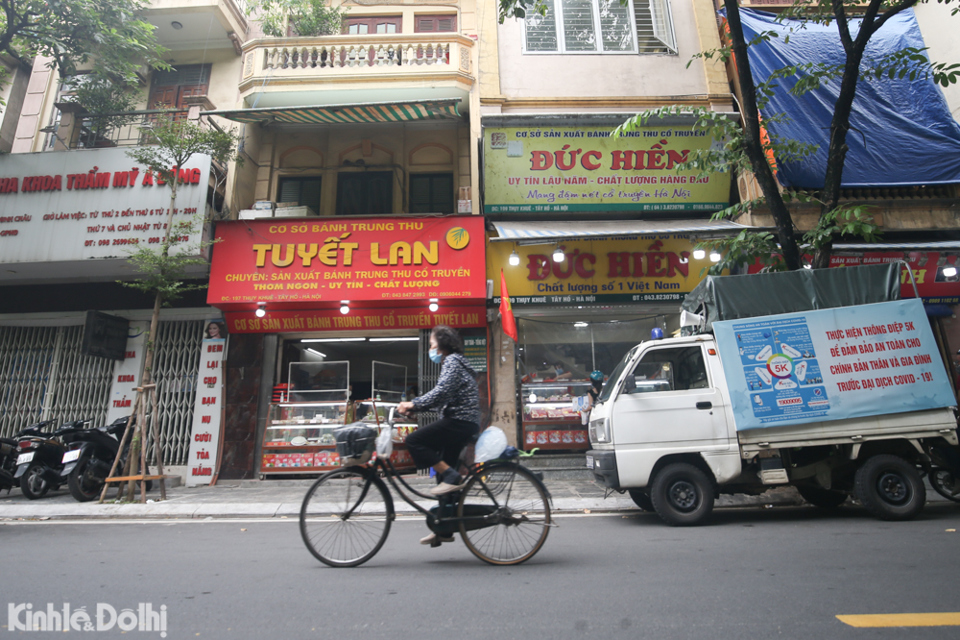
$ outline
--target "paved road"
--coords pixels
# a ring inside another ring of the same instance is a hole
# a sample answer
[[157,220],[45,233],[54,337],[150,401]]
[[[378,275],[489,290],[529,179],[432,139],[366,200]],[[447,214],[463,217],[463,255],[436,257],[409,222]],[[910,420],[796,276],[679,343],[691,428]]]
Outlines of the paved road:
[[[392,640],[452,638],[686,638],[955,638],[960,636],[960,627],[856,629],[837,621],[836,614],[960,612],[957,583],[960,572],[960,507],[936,504],[911,523],[883,523],[852,507],[830,516],[810,507],[757,510],[730,509],[715,513],[711,526],[687,529],[667,528],[652,514],[560,517],[543,550],[526,565],[507,568],[490,567],[475,559],[460,542],[433,549],[416,544],[426,529],[412,517],[399,520],[379,556],[357,569],[330,569],[316,562],[302,546],[295,519],[115,522],[0,523],[0,540],[5,551],[0,605],[31,603],[34,610],[69,602],[73,608],[107,603],[119,610],[144,602],[167,607],[168,638],[388,638]],[[160,637],[157,633],[131,632],[126,637]]]

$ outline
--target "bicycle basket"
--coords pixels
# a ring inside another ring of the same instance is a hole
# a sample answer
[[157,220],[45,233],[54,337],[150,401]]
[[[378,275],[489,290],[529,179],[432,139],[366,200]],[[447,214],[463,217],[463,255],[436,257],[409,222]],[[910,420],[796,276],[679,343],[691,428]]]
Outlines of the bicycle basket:
[[353,423],[335,430],[336,449],[341,461],[341,466],[363,465],[371,459],[374,449],[378,430],[362,423]]

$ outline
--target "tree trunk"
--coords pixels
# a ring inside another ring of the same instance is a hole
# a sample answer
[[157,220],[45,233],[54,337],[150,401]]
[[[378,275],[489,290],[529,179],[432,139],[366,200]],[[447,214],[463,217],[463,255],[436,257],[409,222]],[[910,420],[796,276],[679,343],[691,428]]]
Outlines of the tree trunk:
[[788,270],[796,270],[802,268],[802,262],[791,215],[783,199],[763,148],[755,88],[752,77],[737,0],[724,0],[733,47],[734,59],[743,98],[742,112],[746,150],[751,166],[774,220],[785,265]]

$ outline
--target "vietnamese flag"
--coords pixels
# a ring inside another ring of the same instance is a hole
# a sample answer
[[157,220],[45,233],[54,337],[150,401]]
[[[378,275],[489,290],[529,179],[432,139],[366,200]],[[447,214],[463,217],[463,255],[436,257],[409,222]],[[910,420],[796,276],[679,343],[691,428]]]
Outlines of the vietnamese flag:
[[518,342],[518,334],[516,322],[512,309],[508,293],[504,274],[501,268],[501,293],[500,310],[503,332],[510,337],[516,342]]

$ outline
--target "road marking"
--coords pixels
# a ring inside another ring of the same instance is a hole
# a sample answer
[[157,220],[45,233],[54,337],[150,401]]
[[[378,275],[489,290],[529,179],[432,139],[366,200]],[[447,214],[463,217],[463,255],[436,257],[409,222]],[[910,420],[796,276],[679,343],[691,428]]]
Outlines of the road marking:
[[939,613],[915,613],[893,614],[843,615],[836,616],[840,621],[850,626],[864,628],[887,627],[918,627],[941,626],[960,626],[960,612],[941,612]]

